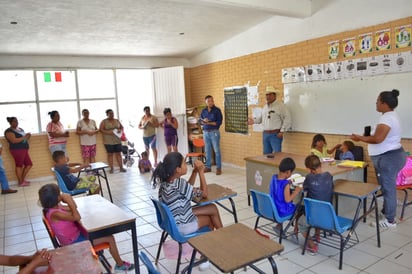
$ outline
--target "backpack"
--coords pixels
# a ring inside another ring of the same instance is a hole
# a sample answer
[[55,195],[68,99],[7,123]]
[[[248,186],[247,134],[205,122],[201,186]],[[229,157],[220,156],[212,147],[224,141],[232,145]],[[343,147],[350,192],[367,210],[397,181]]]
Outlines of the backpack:
[[406,159],[406,161],[405,165],[400,171],[397,176],[396,184],[397,186],[412,185],[412,157],[408,156]]

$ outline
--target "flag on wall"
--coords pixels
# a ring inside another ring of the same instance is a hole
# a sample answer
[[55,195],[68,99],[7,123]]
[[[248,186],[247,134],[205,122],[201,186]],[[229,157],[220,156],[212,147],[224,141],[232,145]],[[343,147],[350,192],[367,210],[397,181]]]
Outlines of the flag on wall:
[[44,82],[62,82],[62,73],[60,72],[53,72],[55,73],[49,72],[44,72]]

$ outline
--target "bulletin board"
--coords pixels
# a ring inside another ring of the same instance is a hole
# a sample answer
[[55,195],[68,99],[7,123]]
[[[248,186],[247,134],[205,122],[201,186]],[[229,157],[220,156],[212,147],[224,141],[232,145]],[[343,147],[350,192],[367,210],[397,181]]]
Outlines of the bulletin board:
[[248,133],[248,127],[247,123],[248,115],[248,105],[247,88],[242,86],[243,87],[232,87],[224,89],[224,100],[225,118],[224,116],[225,124],[225,130],[226,132],[246,134]]
[[349,135],[353,133],[362,134],[365,126],[370,125],[373,129],[378,121],[380,113],[376,111],[376,101],[378,96],[381,91],[389,91],[393,89],[397,89],[401,92],[398,98],[399,102],[398,107],[394,110],[398,113],[401,122],[403,138],[412,138],[412,73],[402,73],[382,75],[364,78],[359,78],[284,84],[284,101],[290,112],[292,117],[292,130],[297,131],[316,133],[324,133]]

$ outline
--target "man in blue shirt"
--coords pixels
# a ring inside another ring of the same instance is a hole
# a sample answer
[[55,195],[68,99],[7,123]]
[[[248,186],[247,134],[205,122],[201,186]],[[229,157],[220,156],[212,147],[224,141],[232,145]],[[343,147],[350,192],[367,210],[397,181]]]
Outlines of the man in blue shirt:
[[205,100],[207,107],[202,110],[200,122],[203,127],[203,138],[205,143],[206,161],[204,172],[211,172],[211,152],[212,146],[215,153],[216,169],[216,175],[221,175],[222,172],[221,167],[220,137],[219,129],[222,122],[223,118],[221,110],[214,105],[214,101],[212,95],[206,95]]

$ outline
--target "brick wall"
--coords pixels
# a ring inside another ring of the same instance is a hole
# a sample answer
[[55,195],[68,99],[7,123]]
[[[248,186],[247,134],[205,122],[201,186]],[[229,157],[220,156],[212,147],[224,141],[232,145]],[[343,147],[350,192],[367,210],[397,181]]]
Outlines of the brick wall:
[[[223,88],[233,86],[242,85],[248,82],[253,86],[260,80],[260,102],[265,102],[263,90],[269,85],[282,89],[281,74],[281,69],[290,67],[303,66],[310,64],[318,64],[330,62],[328,58],[328,42],[347,38],[388,28],[392,29],[392,48],[384,53],[393,53],[401,51],[395,48],[394,33],[394,27],[412,23],[412,17],[405,18],[383,24],[363,28],[305,41],[290,45],[272,49],[232,59],[204,65],[188,69],[190,80],[186,87],[186,92],[191,94],[187,99],[187,105],[197,105],[203,103],[204,95],[211,94],[215,100],[215,104],[223,110]],[[225,132],[223,127],[221,133],[222,162],[228,163],[239,166],[245,166],[244,157],[262,154],[261,133],[251,131],[247,136]],[[292,132],[286,134],[283,145],[283,151],[303,154],[307,154],[309,150],[313,133],[306,133]],[[346,140],[349,136],[324,134],[326,139],[331,146]],[[412,151],[412,140],[403,139],[402,143],[407,151]],[[368,168],[368,181],[376,182],[373,168]],[[374,52],[361,55],[365,57],[383,54]],[[345,60],[342,56],[342,50],[340,50],[340,56],[336,61]],[[368,156],[365,160],[372,166]],[[358,143],[361,145],[366,149],[365,143]],[[412,48],[401,49],[406,52]],[[358,54],[353,58],[359,58]],[[412,92],[412,91],[400,91],[404,92]]]

